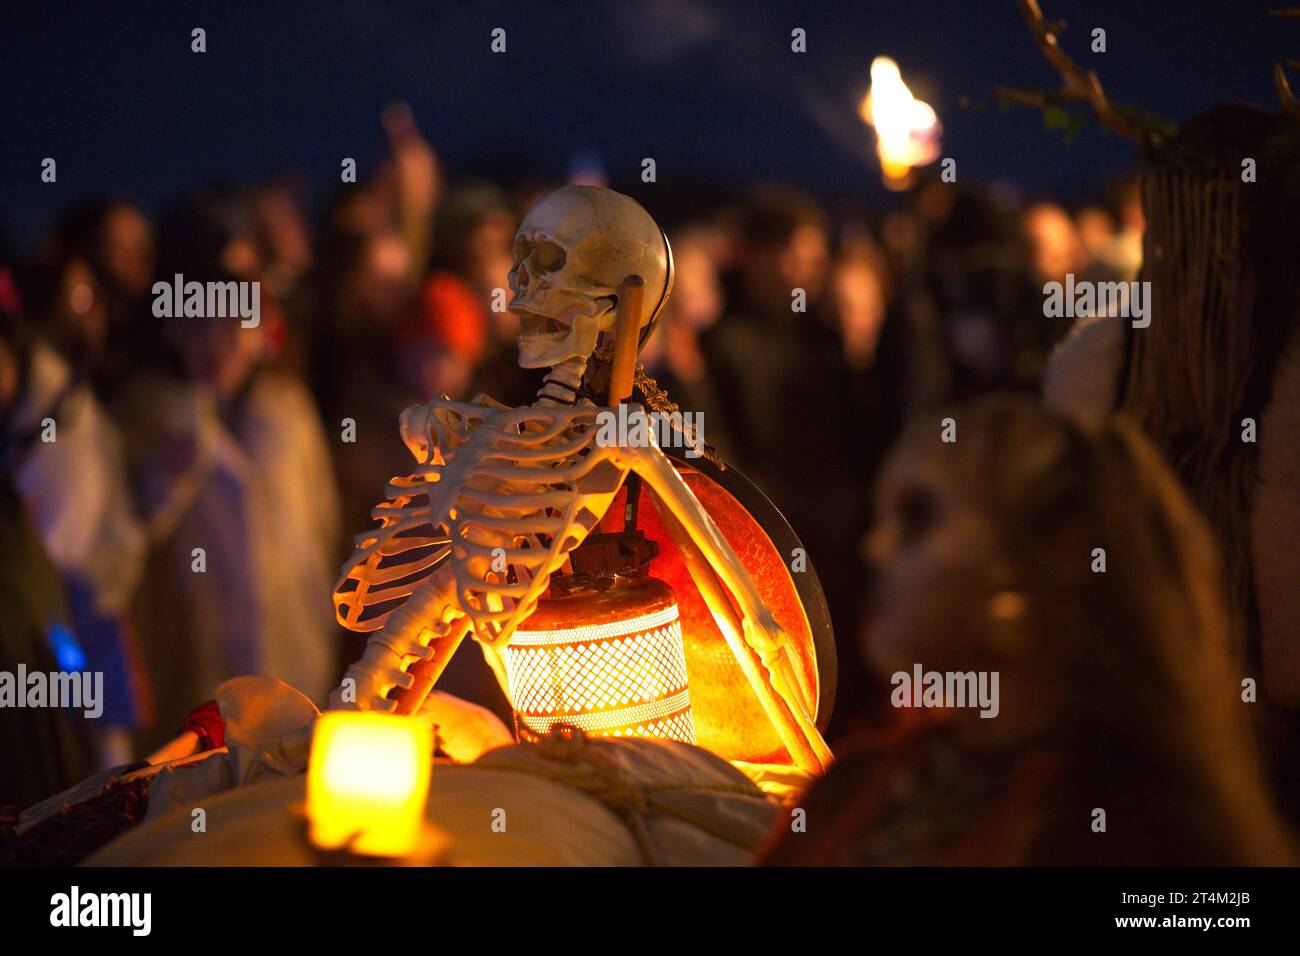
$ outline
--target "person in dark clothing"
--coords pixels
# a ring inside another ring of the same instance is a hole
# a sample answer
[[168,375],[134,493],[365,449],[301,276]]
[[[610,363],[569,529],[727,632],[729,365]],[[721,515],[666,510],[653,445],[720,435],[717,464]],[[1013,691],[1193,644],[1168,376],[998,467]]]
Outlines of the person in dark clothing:
[[914,260],[903,296],[916,328],[925,330],[926,356],[919,368],[926,380],[917,385],[918,403],[927,407],[969,399],[996,390],[1035,391],[1052,344],[1065,333],[1066,328],[1043,317],[1041,285],[1033,280],[1028,241],[1019,233],[1010,205],[990,190],[977,187],[959,187],[933,181],[920,188],[914,201],[919,228],[910,257]]
[[[29,672],[53,673],[61,670],[52,644],[69,633],[59,574],[50,562],[16,492],[7,478],[0,477],[0,560],[6,565],[0,577],[0,598],[6,611],[0,622],[0,671],[16,676],[19,663]],[[0,714],[0,805],[26,807],[85,778],[96,770],[94,750],[86,722],[79,714],[55,707],[5,709]]]
[[869,517],[866,487],[880,455],[897,430],[896,420],[880,421],[865,370],[856,377],[846,361],[843,342],[836,326],[830,250],[825,216],[816,202],[786,189],[760,188],[740,210],[737,225],[736,270],[726,282],[727,309],[722,319],[700,337],[727,443],[720,451],[774,501],[801,540],[827,594],[841,662],[832,737],[867,704],[869,680],[854,651],[862,595],[859,545]]
[[[137,205],[128,199],[87,200],[71,207],[44,240],[40,266],[29,281],[37,287],[65,282],[70,272],[79,266],[87,274],[72,285],[71,308],[48,310],[41,317],[46,323],[45,333],[78,375],[89,378],[100,397],[108,397],[138,368],[143,354],[152,349],[155,327],[140,317],[148,307],[156,257],[152,225]],[[44,288],[31,297],[34,301],[57,299],[59,288]]]
[[[60,576],[44,549],[41,539],[7,470],[0,468],[0,608],[0,674],[15,682],[14,693],[25,694],[26,688],[16,684],[19,664],[28,671],[49,674],[64,669],[58,649],[74,645]],[[0,703],[0,807],[10,805],[22,808],[76,783],[96,769],[94,750],[87,722],[77,713],[54,707],[15,707],[16,700]],[[24,387],[25,363],[16,319],[0,307],[0,426],[5,425]]]

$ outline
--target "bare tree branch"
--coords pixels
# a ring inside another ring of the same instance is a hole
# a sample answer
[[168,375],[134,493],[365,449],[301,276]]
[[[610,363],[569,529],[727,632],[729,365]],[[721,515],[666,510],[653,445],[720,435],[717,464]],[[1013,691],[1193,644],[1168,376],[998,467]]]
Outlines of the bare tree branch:
[[1294,118],[1300,118],[1300,102],[1292,92],[1283,68],[1280,64],[1275,64],[1273,72],[1274,84],[1284,113]]
[[[1280,64],[1275,64],[1273,74],[1275,88],[1285,114],[1292,117],[1300,118],[1300,103],[1292,93],[1283,68]],[[1300,7],[1293,7],[1273,10],[1269,12],[1271,16],[1282,18],[1300,18]],[[1288,59],[1287,64],[1294,69],[1300,69],[1300,60]]]
[[1011,101],[1038,107],[1070,101],[1089,103],[1101,124],[1130,138],[1146,141],[1159,138],[1161,130],[1150,124],[1144,123],[1110,101],[1094,71],[1085,70],[1060,48],[1057,36],[1065,27],[1063,21],[1046,21],[1037,0],[1018,0],[1018,6],[1040,50],[1062,79],[1061,89],[1050,92],[1034,92],[998,87],[997,92]]

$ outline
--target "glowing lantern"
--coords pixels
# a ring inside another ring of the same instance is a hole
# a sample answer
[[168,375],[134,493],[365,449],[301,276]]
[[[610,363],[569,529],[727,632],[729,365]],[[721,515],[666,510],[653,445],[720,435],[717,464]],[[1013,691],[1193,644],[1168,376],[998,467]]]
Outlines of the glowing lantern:
[[419,842],[430,779],[433,744],[431,728],[415,719],[377,712],[330,711],[319,716],[314,727],[308,773],[308,813],[312,843],[323,849],[346,848],[363,855],[396,857],[413,853]]
[[520,737],[534,740],[559,723],[574,726],[593,736],[657,737],[692,743],[696,742],[679,614],[674,593],[668,585],[652,577],[620,578],[605,591],[584,590],[540,602],[536,611],[513,636],[504,656]]
[[871,66],[871,86],[860,106],[860,117],[875,130],[878,155],[885,185],[898,191],[909,185],[911,169],[933,162],[938,157],[941,127],[934,110],[926,103],[915,98],[903,80],[898,66],[891,58],[876,57]]

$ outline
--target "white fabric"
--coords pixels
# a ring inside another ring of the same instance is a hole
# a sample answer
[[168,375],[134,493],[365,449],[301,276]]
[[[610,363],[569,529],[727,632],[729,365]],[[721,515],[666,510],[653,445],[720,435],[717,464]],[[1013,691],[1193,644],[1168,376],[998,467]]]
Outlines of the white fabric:
[[1043,393],[1045,404],[1050,408],[1084,423],[1094,424],[1102,420],[1113,408],[1120,369],[1123,361],[1124,333],[1124,319],[1102,316],[1089,316],[1078,319],[1050,356],[1043,377]]
[[225,748],[214,751],[205,759],[186,758],[160,767],[150,789],[147,819],[155,819],[183,806],[236,786],[246,785],[264,777],[295,774],[306,767],[311,726],[319,712],[309,699],[285,683],[270,677],[244,677],[225,682],[217,689],[216,698],[225,726]]
[[59,571],[85,579],[91,586],[99,614],[114,615],[125,611],[139,581],[145,550],[144,532],[134,513],[127,484],[123,452],[119,433],[86,385],[77,385],[56,405],[71,376],[67,365],[50,347],[38,342],[32,351],[24,397],[10,428],[16,434],[39,428],[46,415],[55,419],[54,442],[36,438],[16,474],[16,484],[38,530],[48,554]]
[[[541,745],[511,745],[492,748],[471,765],[437,763],[425,819],[446,836],[446,862],[461,865],[643,865],[646,851],[622,814],[630,791],[649,801],[640,815],[655,861],[671,865],[742,865],[769,827],[775,807],[752,782],[726,762],[700,748],[668,741],[606,738],[586,742],[614,772],[615,785],[594,794],[567,781],[576,768],[586,771],[587,763],[553,759]],[[314,705],[287,685],[267,678],[240,678],[220,687],[217,698],[227,727],[227,748],[160,768],[152,786],[146,822],[108,845],[88,861],[92,865],[308,865],[317,861],[306,841],[300,806],[305,799],[305,765]],[[441,732],[464,748],[494,745],[505,728],[479,708],[444,694],[420,714],[439,723]],[[191,811],[196,804],[205,810],[207,831],[195,834]]]
[[514,735],[490,710],[440,691],[432,690],[417,715],[436,727],[442,750],[459,763],[469,763],[494,748],[514,744]]
[[[446,837],[445,863],[468,866],[640,866],[646,862],[632,830],[616,812],[596,798],[546,777],[501,765],[531,763],[547,769],[534,744],[497,749],[473,765],[438,764],[433,771],[426,821]],[[646,814],[646,828],[658,863],[677,866],[725,866],[746,864],[771,823],[776,808],[734,768],[701,749],[673,742],[605,739],[596,744],[615,753],[619,768],[642,788],[658,788],[689,819],[651,810]],[[207,832],[194,833],[190,806],[152,818],[104,847],[86,862],[93,866],[182,866],[311,865],[319,861],[306,841],[301,807],[305,801],[305,774],[268,778],[212,795],[191,798],[205,810]],[[194,768],[210,784],[229,778],[229,764],[217,756],[208,768]]]
[[[208,393],[188,384],[155,382],[142,390],[129,413],[134,418],[152,414],[141,438],[140,496],[155,540],[167,540],[174,553],[175,579],[151,583],[154,588],[172,588],[184,595],[191,685],[207,689],[239,674],[267,674],[289,682],[314,700],[323,702],[335,680],[333,610],[329,599],[340,507],[326,441],[308,392],[295,380],[264,374],[252,386],[236,434],[224,426]],[[188,449],[189,464],[178,471],[168,454],[176,447]],[[204,548],[206,572],[194,573],[190,556],[194,547]],[[171,594],[159,593],[162,603],[174,600]]]

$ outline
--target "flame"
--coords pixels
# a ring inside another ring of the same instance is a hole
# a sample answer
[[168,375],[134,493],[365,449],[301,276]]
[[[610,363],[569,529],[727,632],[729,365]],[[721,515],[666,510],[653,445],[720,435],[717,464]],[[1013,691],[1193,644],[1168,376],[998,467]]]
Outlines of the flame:
[[939,156],[941,127],[933,108],[923,101],[916,99],[902,79],[898,64],[887,56],[875,57],[871,67],[871,86],[861,103],[859,112],[863,120],[876,131],[877,151],[885,183],[889,188],[902,189],[908,184],[911,170],[934,161]]

